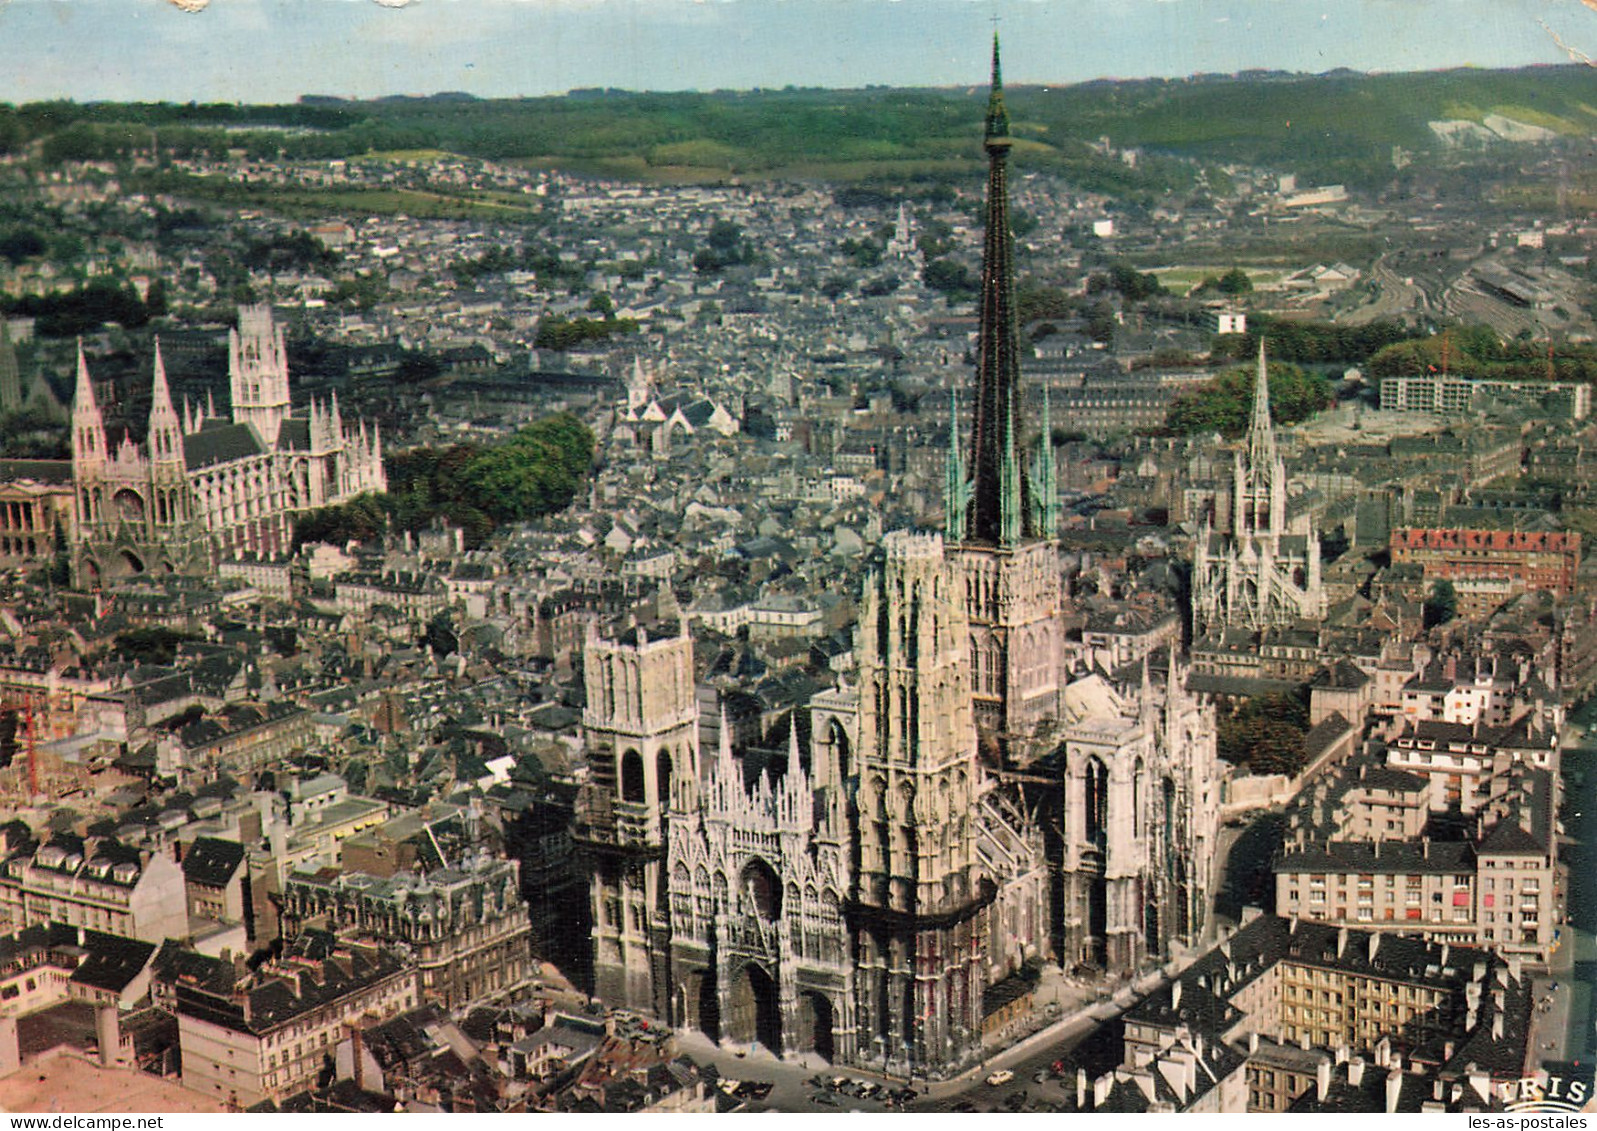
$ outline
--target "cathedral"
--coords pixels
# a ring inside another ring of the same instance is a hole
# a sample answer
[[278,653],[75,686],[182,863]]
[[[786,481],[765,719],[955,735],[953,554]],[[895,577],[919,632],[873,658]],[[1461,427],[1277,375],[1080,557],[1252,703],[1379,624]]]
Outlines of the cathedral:
[[808,744],[792,719],[786,760],[754,776],[733,750],[726,724],[713,756],[700,751],[691,639],[683,630],[653,639],[641,626],[590,640],[584,653],[589,780],[578,800],[576,838],[590,861],[595,994],[607,1001],[654,1014],[724,1041],[762,1044],[778,1054],[815,1051],[830,1060],[905,1075],[946,1074],[979,1056],[986,990],[1046,951],[1046,872],[1041,834],[979,764],[968,674],[968,633],[956,566],[937,535],[898,531],[886,536],[884,564],[868,581],[861,627],[859,685],[820,695],[811,707]]
[[1264,344],[1261,339],[1251,420],[1244,445],[1235,453],[1229,533],[1220,533],[1206,517],[1196,538],[1193,574],[1193,633],[1195,638],[1237,630],[1255,633],[1325,619],[1327,599],[1321,580],[1320,547],[1316,533],[1288,532],[1286,467],[1277,449],[1270,408]]
[[948,462],[945,533],[891,531],[865,584],[855,636],[856,680],[817,695],[786,718],[786,758],[735,751],[724,718],[713,750],[702,750],[691,638],[680,623],[591,633],[584,652],[586,781],[578,797],[573,834],[589,875],[593,990],[600,998],[739,1045],[758,1043],[781,1056],[804,1052],[898,1076],[946,1076],[973,1064],[1024,966],[1052,960],[1122,974],[1196,943],[1206,921],[1219,798],[1213,709],[1184,692],[1185,671],[1173,654],[1157,681],[1145,664],[1139,689],[1090,673],[1071,680],[1065,668],[1063,591],[1056,538],[1057,494],[1046,395],[1034,449],[1024,431],[1006,175],[1010,141],[996,43],[984,143],[989,165],[980,334],[968,464],[954,419]]
[[291,412],[287,355],[282,329],[274,325],[269,305],[242,307],[229,339],[230,420],[185,405],[181,418],[173,406],[158,342],[154,350],[151,407],[143,445],[126,435],[111,445],[81,347],[71,414],[72,472],[76,512],[71,539],[74,584],[83,587],[146,573],[206,575],[220,559],[248,552],[271,556],[291,549],[294,514],[387,489],[380,433],[361,424],[346,429],[335,396],[326,406],[313,402],[304,415]]

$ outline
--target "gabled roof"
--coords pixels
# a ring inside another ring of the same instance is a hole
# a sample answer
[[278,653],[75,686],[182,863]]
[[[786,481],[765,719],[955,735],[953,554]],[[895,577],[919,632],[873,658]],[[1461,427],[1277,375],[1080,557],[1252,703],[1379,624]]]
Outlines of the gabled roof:
[[263,454],[265,450],[257,433],[249,425],[227,423],[213,424],[208,422],[206,427],[183,438],[183,445],[185,464],[190,469],[203,468]]
[[153,943],[85,929],[82,943],[88,954],[69,979],[74,983],[121,994],[151,963],[157,949]]

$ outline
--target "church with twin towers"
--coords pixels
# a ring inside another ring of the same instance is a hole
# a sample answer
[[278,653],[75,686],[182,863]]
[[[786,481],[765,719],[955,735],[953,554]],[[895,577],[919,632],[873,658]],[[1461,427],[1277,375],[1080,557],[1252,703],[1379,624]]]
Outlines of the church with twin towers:
[[292,548],[295,517],[307,511],[348,501],[363,493],[387,490],[380,431],[360,420],[346,425],[335,397],[293,412],[286,341],[268,305],[243,306],[228,339],[229,417],[219,415],[209,397],[205,406],[174,406],[158,338],[151,362],[150,405],[142,444],[128,427],[110,429],[80,344],[71,417],[71,472],[76,516],[70,533],[72,578],[82,588],[145,574],[208,576],[220,560],[250,554],[266,558],[287,554]]
[[956,411],[949,448],[943,532],[891,531],[860,599],[856,680],[816,695],[779,728],[787,753],[756,770],[735,747],[727,720],[701,720],[691,637],[681,623],[591,633],[584,652],[587,780],[578,798],[573,832],[590,884],[591,990],[600,998],[735,1045],[757,1042],[778,1055],[806,1053],[899,1076],[948,1076],[980,1061],[985,1034],[1026,967],[1051,962],[1113,974],[1136,971],[1199,939],[1207,919],[1219,795],[1213,708],[1185,693],[1185,669],[1174,652],[1127,682],[1067,670],[1055,471],[1046,398],[1028,402],[1021,376],[1007,177],[1011,142],[996,36],[983,141],[988,167],[979,339],[967,434]]

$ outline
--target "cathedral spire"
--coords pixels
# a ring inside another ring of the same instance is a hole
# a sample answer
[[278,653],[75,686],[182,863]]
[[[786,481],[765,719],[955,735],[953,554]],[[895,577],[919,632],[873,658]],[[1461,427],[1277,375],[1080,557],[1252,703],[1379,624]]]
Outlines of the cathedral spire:
[[993,38],[991,69],[991,85],[985,127],[985,137],[990,141],[995,138],[1007,138],[1009,134],[1009,120],[1003,94],[999,39],[996,29]]
[[[992,85],[985,125],[984,144],[989,164],[977,371],[977,388],[971,448],[971,503],[965,538],[981,545],[1007,546],[1035,533],[1036,524],[1027,490],[1028,475],[1016,450],[1020,441],[1018,333],[1014,295],[1013,240],[1008,218],[1007,161],[1011,144],[1009,119],[1003,96],[998,42],[995,34]],[[1012,463],[1017,473],[1005,471]]]

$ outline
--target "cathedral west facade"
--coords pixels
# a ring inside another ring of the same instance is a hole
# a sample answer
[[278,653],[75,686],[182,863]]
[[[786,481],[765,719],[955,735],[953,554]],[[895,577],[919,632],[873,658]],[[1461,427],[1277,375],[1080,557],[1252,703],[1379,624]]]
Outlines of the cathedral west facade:
[[1159,681],[1145,673],[1141,690],[1065,670],[1063,590],[1056,539],[1057,497],[1045,395],[1039,440],[1027,456],[1006,187],[1009,134],[996,47],[985,138],[990,173],[981,326],[969,453],[951,436],[945,534],[892,531],[865,583],[855,641],[857,680],[818,695],[786,718],[787,755],[760,763],[733,748],[724,719],[715,751],[701,750],[691,639],[680,624],[593,633],[584,653],[587,773],[572,829],[589,871],[594,993],[730,1043],[760,1043],[780,1056],[803,1051],[897,1075],[949,1075],[977,1061],[1004,981],[1037,960],[1127,973],[1197,940],[1206,922],[1219,794],[1212,708],[1187,695],[1175,656]]
[[691,638],[681,631],[654,639],[641,627],[590,640],[585,655],[589,781],[579,801],[576,834],[590,861],[596,995],[731,1042],[759,1042],[780,1054],[803,1052],[908,1075],[952,1072],[979,1057],[986,989],[1047,950],[1047,888],[1041,835],[980,765],[968,674],[969,640],[957,568],[937,534],[888,534],[882,567],[866,584],[858,685],[820,696],[809,711],[809,742],[790,719],[787,759],[751,778],[725,727],[713,756],[700,752]]
[[72,473],[75,507],[71,538],[73,580],[81,587],[145,573],[206,574],[220,559],[248,552],[264,555],[284,554],[291,547],[294,515],[307,510],[342,503],[364,492],[386,490],[380,433],[361,422],[351,429],[344,424],[335,397],[327,405],[312,403],[303,415],[291,411],[286,345],[268,306],[246,306],[229,338],[230,420],[185,405],[181,418],[173,405],[158,342],[154,351],[151,408],[143,444],[126,435],[112,445],[81,348],[71,415]]

